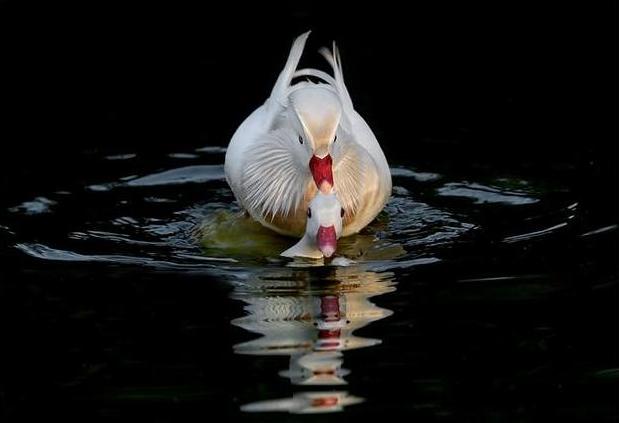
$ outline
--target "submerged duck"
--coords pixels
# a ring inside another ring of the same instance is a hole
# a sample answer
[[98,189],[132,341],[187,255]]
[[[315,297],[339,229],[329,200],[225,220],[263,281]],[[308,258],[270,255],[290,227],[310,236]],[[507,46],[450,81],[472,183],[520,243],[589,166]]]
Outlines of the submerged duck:
[[[383,208],[391,193],[391,176],[385,156],[375,136],[363,118],[356,112],[344,82],[339,53],[334,43],[332,52],[324,48],[320,51],[332,68],[334,76],[316,69],[297,69],[309,32],[305,32],[294,41],[286,63],[273,88],[270,97],[241,124],[232,137],[226,153],[225,164],[226,179],[239,203],[252,217],[263,225],[281,234],[300,237],[305,234],[308,206],[319,190],[328,195],[335,186],[338,200],[343,210],[341,236],[353,235],[370,223]],[[303,81],[292,84],[297,77],[314,77],[320,82]]]

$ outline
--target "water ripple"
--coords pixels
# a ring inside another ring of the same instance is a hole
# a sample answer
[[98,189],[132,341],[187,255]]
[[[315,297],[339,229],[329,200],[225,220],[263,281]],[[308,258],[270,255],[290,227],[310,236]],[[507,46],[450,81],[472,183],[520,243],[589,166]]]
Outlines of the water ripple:
[[446,197],[461,197],[473,199],[476,204],[493,203],[515,205],[524,205],[537,203],[540,200],[530,197],[524,192],[504,190],[476,183],[448,183],[437,190],[438,195]]
[[[3,225],[18,238],[15,248],[32,257],[48,260],[85,262],[90,261],[130,265],[195,269],[201,265],[216,263],[231,263],[239,274],[242,268],[265,266],[302,270],[326,265],[321,262],[299,259],[291,261],[278,256],[293,240],[277,236],[241,214],[229,189],[221,184],[226,178],[222,164],[199,164],[199,155],[180,152],[166,156],[170,159],[180,158],[198,163],[135,176],[119,175],[112,182],[87,185],[85,190],[63,190],[64,194],[52,200],[42,195],[8,210],[23,215],[44,214],[50,223],[64,219],[63,213],[55,213],[56,208],[61,209],[65,203],[72,204],[67,210],[75,209],[75,204],[92,204],[92,213],[81,218],[71,218],[63,237],[22,239],[14,224]],[[531,196],[536,187],[528,181],[497,178],[494,185],[471,182],[445,181],[446,175],[395,165],[391,170],[396,182],[391,199],[377,219],[359,234],[339,240],[338,258],[325,264],[331,267],[362,269],[380,272],[431,265],[442,262],[444,249],[453,247],[457,241],[483,227],[478,220],[475,206],[444,204],[437,200],[446,197],[462,197],[474,199],[474,204],[492,203],[513,206],[539,203],[541,198]],[[548,236],[568,225],[562,221],[546,228],[503,237],[504,243],[514,243]],[[226,150],[217,146],[197,149],[197,153],[222,154]],[[107,156],[107,160],[126,160],[135,157],[132,153]],[[445,180],[437,189],[419,190],[419,183],[432,184]],[[602,232],[614,227],[597,229]],[[582,236],[599,233],[592,231]]]

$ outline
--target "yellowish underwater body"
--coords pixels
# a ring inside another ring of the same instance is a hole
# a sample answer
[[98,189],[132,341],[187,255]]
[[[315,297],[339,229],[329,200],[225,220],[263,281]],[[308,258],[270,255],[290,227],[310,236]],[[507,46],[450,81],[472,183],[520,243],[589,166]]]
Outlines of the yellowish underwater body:
[[[225,210],[218,210],[205,218],[200,227],[199,237],[205,254],[210,256],[235,258],[254,258],[258,259],[271,258],[279,258],[282,251],[288,248],[296,242],[295,238],[281,236],[263,226],[242,212]],[[385,260],[394,259],[404,254],[405,250],[399,245],[378,241],[372,233],[363,233],[340,239],[337,254],[353,260]],[[374,223],[379,226],[385,223],[379,219]]]

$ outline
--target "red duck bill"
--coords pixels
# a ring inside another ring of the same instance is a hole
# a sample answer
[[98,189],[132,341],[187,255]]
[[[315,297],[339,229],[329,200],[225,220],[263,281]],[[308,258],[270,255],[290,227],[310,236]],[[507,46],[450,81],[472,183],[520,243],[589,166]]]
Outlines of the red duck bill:
[[[333,186],[332,159],[330,155],[320,158],[315,155],[313,155],[310,161],[309,165],[312,175],[317,187],[322,191],[323,189],[328,190]],[[324,186],[325,182],[328,186]]]
[[326,227],[321,225],[318,231],[316,238],[318,247],[325,257],[329,258],[335,253],[337,245],[337,240],[335,226],[332,226]]

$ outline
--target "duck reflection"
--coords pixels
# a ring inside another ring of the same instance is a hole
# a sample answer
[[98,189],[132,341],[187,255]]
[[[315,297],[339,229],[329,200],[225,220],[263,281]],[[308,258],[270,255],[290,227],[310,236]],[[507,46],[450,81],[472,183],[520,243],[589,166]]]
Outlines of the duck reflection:
[[363,399],[349,395],[347,392],[337,392],[309,392],[295,393],[292,398],[288,398],[256,402],[245,405],[241,407],[241,411],[251,412],[286,411],[297,414],[320,413],[338,412],[343,410],[345,406],[363,402]]
[[[344,351],[376,345],[382,340],[355,336],[355,331],[373,322],[391,315],[391,311],[375,305],[369,298],[395,290],[392,274],[363,271],[353,268],[334,268],[319,269],[328,273],[317,273],[302,269],[283,269],[263,275],[238,287],[232,296],[244,302],[247,315],[233,320],[232,324],[261,335],[256,339],[235,345],[234,350],[237,354],[289,356],[288,368],[279,372],[280,376],[287,378],[293,385],[334,386],[347,384],[345,377],[351,372],[343,367]],[[241,409],[248,412],[265,411],[287,411],[293,413],[333,412],[342,410],[344,406],[363,402],[362,398],[354,397],[343,391],[313,391],[296,393],[290,398],[256,402],[244,405]]]

